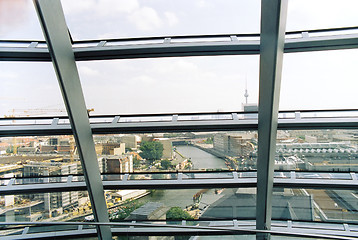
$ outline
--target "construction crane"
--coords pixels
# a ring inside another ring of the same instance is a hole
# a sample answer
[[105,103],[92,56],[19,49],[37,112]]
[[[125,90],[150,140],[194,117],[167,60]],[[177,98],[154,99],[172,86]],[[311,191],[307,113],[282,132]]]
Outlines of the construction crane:
[[[4,115],[4,118],[27,117],[34,116],[40,116],[59,113],[66,113],[68,112],[64,109],[60,109],[42,108],[35,108],[33,109],[12,109],[9,111],[9,115]],[[87,110],[88,115],[89,113],[94,111],[94,108],[90,108],[88,109]]]
[[[32,116],[40,116],[58,113],[66,113],[68,112],[64,109],[60,109],[42,108],[35,108],[33,109],[12,109],[7,112],[11,113],[8,115],[4,115],[4,118],[29,117]],[[17,142],[16,137],[13,137],[12,140],[13,150],[13,154],[17,154]],[[73,151],[71,151],[71,162],[73,162],[73,156],[75,149],[73,146]],[[94,108],[90,108],[86,110],[89,116],[89,113],[94,111]],[[12,123],[14,123],[17,121],[13,118]]]
[[40,108],[37,108],[33,109],[13,109],[9,111],[7,111],[11,114],[3,116],[6,118],[25,117],[36,116],[47,115],[50,113],[64,113],[68,112],[64,109],[50,109]]

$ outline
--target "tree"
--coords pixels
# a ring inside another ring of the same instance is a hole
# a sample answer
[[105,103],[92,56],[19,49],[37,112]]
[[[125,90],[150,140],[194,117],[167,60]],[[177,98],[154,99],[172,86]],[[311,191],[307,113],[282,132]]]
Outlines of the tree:
[[183,210],[179,207],[172,207],[166,214],[166,219],[169,220],[192,220],[193,218],[189,213]]
[[140,166],[140,161],[137,156],[134,156],[133,161],[134,166],[136,167]]
[[148,160],[152,162],[155,160],[160,160],[163,154],[163,144],[157,141],[143,141],[141,144],[140,150],[142,151],[140,154],[141,157]]
[[171,168],[172,165],[170,161],[168,160],[162,160],[161,163],[161,167],[166,170],[170,168]]

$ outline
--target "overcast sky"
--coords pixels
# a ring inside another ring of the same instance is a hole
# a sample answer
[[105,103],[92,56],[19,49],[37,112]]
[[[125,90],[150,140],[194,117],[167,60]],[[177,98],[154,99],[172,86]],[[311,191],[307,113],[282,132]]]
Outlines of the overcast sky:
[[[94,114],[147,113],[169,112],[240,111],[246,84],[249,92],[249,102],[258,103],[259,55],[253,56],[223,56],[94,61],[77,62],[87,106],[95,109]],[[171,0],[62,0],[66,20],[74,40],[153,36],[165,36],[211,34],[258,33],[260,26],[260,1],[254,0]],[[358,108],[357,90],[358,86],[358,50],[341,50],[320,52],[285,54],[284,58],[280,105],[280,109],[307,109]],[[10,109],[63,109],[64,105],[51,63],[7,62],[0,62],[0,98],[1,102],[0,115],[9,114]],[[329,1],[325,0],[289,0],[287,31],[354,26],[358,26],[358,1],[352,0]],[[40,40],[44,38],[31,0],[0,0],[0,39],[29,39]]]

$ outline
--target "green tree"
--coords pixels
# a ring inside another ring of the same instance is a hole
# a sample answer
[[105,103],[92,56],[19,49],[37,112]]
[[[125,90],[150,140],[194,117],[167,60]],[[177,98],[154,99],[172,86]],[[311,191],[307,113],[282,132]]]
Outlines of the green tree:
[[14,153],[14,148],[15,147],[11,146],[6,149],[6,153]]
[[134,166],[136,167],[140,166],[140,160],[136,157],[138,156],[134,156],[133,161]]
[[172,207],[166,214],[166,219],[169,220],[192,220],[193,218],[189,213],[183,210],[179,207]]
[[166,170],[170,168],[171,168],[172,165],[170,161],[168,160],[162,160],[161,163],[161,167]]
[[148,160],[152,162],[155,160],[160,160],[163,154],[163,144],[157,141],[143,141],[141,144],[140,150],[142,151],[140,154],[141,157]]
[[206,144],[213,144],[213,137],[210,137],[208,138],[204,141]]

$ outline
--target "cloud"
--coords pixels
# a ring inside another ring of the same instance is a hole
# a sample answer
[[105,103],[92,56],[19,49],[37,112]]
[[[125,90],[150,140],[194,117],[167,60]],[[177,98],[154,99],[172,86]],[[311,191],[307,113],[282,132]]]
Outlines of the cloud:
[[165,12],[164,14],[166,18],[169,25],[169,26],[173,26],[177,24],[178,23],[178,19],[176,15],[172,12]]
[[208,1],[204,0],[198,0],[200,1],[195,1],[197,7],[202,8],[212,7],[214,5]]
[[131,1],[125,0],[103,0],[98,2],[98,12],[103,16],[112,16],[118,14],[124,13],[131,14],[140,7],[138,1],[136,0],[129,0]]
[[152,8],[148,7],[142,7],[142,8],[135,10],[132,14],[128,16],[129,21],[133,23],[139,30],[146,31],[151,31],[153,30],[161,27],[163,23],[162,22],[156,11]]
[[101,16],[113,16],[119,13],[130,13],[139,8],[139,4],[137,0],[130,0],[132,1],[124,0],[102,0],[98,1],[94,0],[75,0],[77,1],[69,0],[62,0],[62,3],[65,13],[70,15],[75,14],[87,14],[91,11],[92,15]]
[[28,17],[29,13],[32,9],[31,10],[31,5],[25,0],[0,0],[0,34],[5,34],[9,31],[13,31],[16,28],[20,28],[23,23],[24,25],[24,22],[28,21]]
[[85,76],[83,77],[93,77],[98,76],[100,75],[99,71],[95,70],[92,68],[85,66],[80,66],[79,68],[79,72]]

